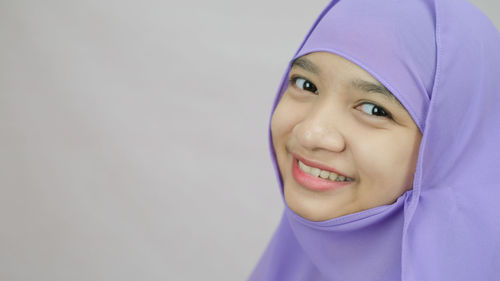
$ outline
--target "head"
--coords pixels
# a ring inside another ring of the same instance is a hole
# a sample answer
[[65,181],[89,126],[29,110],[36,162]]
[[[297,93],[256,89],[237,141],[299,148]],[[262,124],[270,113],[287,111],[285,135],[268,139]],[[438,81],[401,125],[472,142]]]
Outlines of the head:
[[[408,1],[332,0],[315,22],[294,56],[293,67],[288,68],[279,89],[271,126],[274,164],[279,168],[284,197],[288,206],[277,230],[251,280],[286,279],[290,276],[308,276],[309,280],[327,279],[336,280],[383,280],[488,280],[498,275],[498,269],[491,264],[500,264],[497,244],[500,231],[500,218],[498,214],[499,186],[496,177],[500,165],[498,143],[500,136],[500,81],[497,76],[500,71],[500,36],[489,20],[465,0],[422,0]],[[326,181],[315,176],[320,172],[311,166],[325,170],[320,176],[336,179],[343,174],[342,182]],[[387,94],[387,89],[396,97],[403,107]],[[297,169],[299,159],[308,165]]]
[[421,132],[407,111],[388,89],[361,67],[342,57],[329,52],[314,52],[302,56],[294,60],[288,76],[289,83],[274,112],[271,125],[272,138],[278,164],[283,181],[285,199],[290,209],[305,218],[315,221],[321,221],[392,203],[407,190],[411,189],[416,165],[421,136]]

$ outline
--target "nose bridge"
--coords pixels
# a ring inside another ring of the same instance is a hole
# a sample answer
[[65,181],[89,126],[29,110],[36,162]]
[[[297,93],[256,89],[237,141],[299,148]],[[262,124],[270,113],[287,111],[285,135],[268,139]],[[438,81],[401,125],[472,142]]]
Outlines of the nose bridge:
[[333,151],[341,151],[345,148],[345,144],[342,127],[342,115],[340,110],[333,99],[323,99],[318,101],[310,110],[301,122],[294,128],[294,132],[300,143],[304,146],[310,149],[323,149]]

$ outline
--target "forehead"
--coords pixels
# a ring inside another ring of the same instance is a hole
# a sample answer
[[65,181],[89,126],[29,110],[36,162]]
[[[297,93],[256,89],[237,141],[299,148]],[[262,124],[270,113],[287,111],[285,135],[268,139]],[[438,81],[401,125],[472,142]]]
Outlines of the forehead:
[[306,54],[296,58],[292,62],[292,67],[296,66],[304,69],[315,74],[331,74],[331,72],[344,73],[363,76],[376,81],[370,74],[361,67],[347,59],[343,57],[333,53],[321,51],[319,52],[314,52]]

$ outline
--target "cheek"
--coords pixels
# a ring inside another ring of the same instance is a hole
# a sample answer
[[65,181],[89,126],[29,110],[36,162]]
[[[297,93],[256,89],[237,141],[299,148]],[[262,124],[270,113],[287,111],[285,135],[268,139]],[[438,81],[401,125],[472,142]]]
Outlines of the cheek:
[[297,121],[294,115],[290,113],[293,112],[293,104],[287,101],[286,97],[283,97],[281,101],[278,104],[272,116],[271,125],[271,133],[273,138],[273,142],[276,148],[278,144],[283,142],[285,137],[292,131]]
[[356,146],[352,146],[353,155],[356,165],[356,167],[360,175],[361,179],[372,183],[379,182],[383,182],[392,164],[393,159],[392,154],[385,145],[383,140],[378,140],[374,137],[367,136],[360,138],[364,141],[357,142]]
[[275,151],[278,165],[281,175],[285,181],[287,180],[285,167],[287,166],[287,151],[286,146],[291,134],[290,133],[293,129],[294,123],[290,116],[290,110],[287,104],[286,99],[283,98],[279,103],[276,108],[272,116],[271,123],[271,133],[273,146]]
[[385,187],[390,186],[395,186],[399,188],[409,187],[411,185],[418,155],[418,146],[420,142],[420,137],[407,133],[400,137],[392,135],[391,137],[379,138],[365,136],[364,140],[370,140],[358,144],[355,157],[359,172],[361,177],[373,184],[380,185]]
[[276,149],[277,142],[279,142],[279,137],[285,129],[286,125],[285,123],[284,125],[283,119],[281,115],[279,103],[272,116],[271,123],[271,132],[273,143]]
[[282,173],[283,171],[283,167],[285,160],[286,151],[287,131],[289,131],[290,124],[287,120],[287,114],[282,102],[280,102],[276,108],[272,116],[271,125],[271,133],[273,146],[275,151],[279,168]]

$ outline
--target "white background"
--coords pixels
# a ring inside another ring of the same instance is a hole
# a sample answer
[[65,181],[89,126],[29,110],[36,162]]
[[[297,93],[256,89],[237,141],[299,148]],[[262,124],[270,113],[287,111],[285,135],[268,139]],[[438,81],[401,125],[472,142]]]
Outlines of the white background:
[[[268,152],[268,121],[273,98],[286,65],[316,17],[328,1],[264,0],[244,1],[216,0],[208,1],[108,0],[68,1],[0,0],[0,281],[72,280],[245,280],[252,270],[274,231],[282,211],[282,203]],[[474,1],[500,26],[500,3],[493,0]]]

